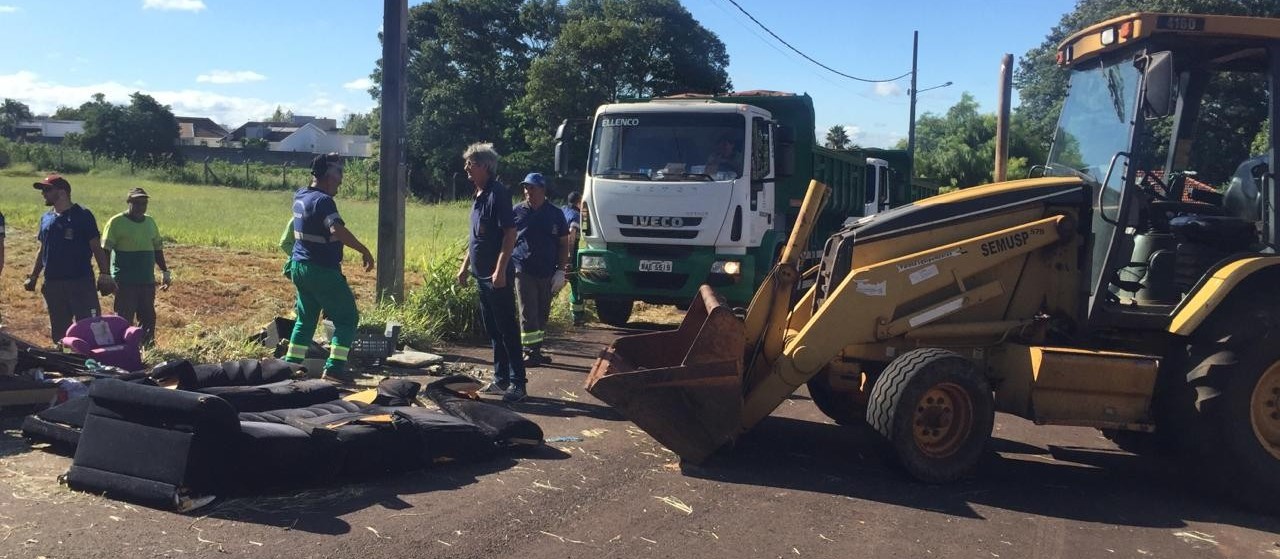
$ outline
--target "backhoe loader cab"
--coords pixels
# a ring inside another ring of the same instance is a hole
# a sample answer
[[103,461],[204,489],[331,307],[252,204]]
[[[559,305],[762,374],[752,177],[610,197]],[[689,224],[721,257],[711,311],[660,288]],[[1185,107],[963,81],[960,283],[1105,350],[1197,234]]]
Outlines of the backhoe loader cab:
[[1196,480],[1256,508],[1280,510],[1280,256],[1276,256],[1275,128],[1265,154],[1247,152],[1256,129],[1221,134],[1221,115],[1250,110],[1280,122],[1275,94],[1280,76],[1280,19],[1137,13],[1098,23],[1066,39],[1056,56],[1071,78],[1048,160],[1036,177],[963,189],[854,221],[827,239],[815,283],[794,306],[790,294],[800,272],[795,268],[826,188],[814,182],[781,259],[753,300],[745,319],[738,322],[706,286],[679,330],[620,339],[601,356],[588,379],[588,388],[686,460],[700,461],[765,417],[803,383],[820,409],[839,423],[870,425],[907,473],[925,482],[947,482],[968,474],[981,458],[998,410],[1047,424],[1097,427],[1125,449],[1173,451],[1195,464]]

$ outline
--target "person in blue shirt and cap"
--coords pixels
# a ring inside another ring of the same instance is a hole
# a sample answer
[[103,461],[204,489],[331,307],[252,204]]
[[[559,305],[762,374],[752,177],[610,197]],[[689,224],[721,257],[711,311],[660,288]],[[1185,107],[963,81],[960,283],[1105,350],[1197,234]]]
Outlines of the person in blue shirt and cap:
[[322,311],[334,323],[329,356],[324,366],[324,377],[345,384],[353,382],[356,378],[346,368],[350,347],[355,335],[359,317],[353,294],[341,268],[344,245],[361,253],[363,268],[367,273],[373,269],[375,261],[369,249],[347,228],[334,200],[343,179],[343,159],[336,152],[316,157],[312,164],[312,184],[297,191],[294,197],[292,222],[295,240],[289,264],[290,276],[296,288],[295,311],[297,316],[285,361],[302,364]]
[[518,296],[521,322],[521,342],[526,367],[534,367],[550,363],[551,359],[542,353],[546,325],[550,314],[553,278],[557,274],[564,274],[568,267],[568,228],[562,211],[547,200],[547,185],[542,173],[529,173],[521,183],[526,200],[513,209],[517,238],[512,258],[515,264],[515,283]]

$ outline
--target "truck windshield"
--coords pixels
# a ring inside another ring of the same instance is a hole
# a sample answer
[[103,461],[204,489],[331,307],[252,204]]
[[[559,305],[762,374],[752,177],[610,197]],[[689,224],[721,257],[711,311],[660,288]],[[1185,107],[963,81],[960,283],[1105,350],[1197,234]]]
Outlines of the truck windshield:
[[743,148],[746,137],[744,116],[733,113],[612,113],[602,115],[596,119],[589,173],[596,178],[638,178],[643,180],[718,181],[738,179],[743,171]]

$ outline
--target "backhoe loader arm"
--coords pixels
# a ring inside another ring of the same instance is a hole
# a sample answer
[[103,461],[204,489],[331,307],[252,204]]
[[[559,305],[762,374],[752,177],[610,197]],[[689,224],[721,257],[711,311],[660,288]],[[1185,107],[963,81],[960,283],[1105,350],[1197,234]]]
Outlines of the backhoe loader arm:
[[[872,343],[901,335],[1002,295],[1009,287],[996,280],[979,285],[968,284],[975,274],[1052,244],[1069,234],[1066,217],[1053,216],[1024,224],[854,269],[811,315],[798,306],[793,312],[785,347],[773,366],[772,372],[750,388],[745,398],[741,428],[746,430],[765,417],[799,386],[807,381],[848,345]],[[921,307],[917,302],[927,296],[935,296],[952,284],[958,288],[957,294]],[[799,305],[812,304],[811,293]],[[808,318],[800,325],[793,318]],[[918,310],[903,312],[904,307]]]

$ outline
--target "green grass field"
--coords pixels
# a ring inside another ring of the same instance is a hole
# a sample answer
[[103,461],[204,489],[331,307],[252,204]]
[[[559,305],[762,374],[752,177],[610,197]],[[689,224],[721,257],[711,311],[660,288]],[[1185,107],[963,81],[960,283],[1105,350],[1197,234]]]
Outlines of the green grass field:
[[[255,191],[222,187],[186,185],[91,174],[68,174],[67,178],[73,187],[72,200],[93,211],[101,228],[111,216],[127,209],[123,199],[131,187],[142,187],[152,196],[148,212],[155,218],[165,239],[181,244],[255,250],[278,250],[277,243],[290,217],[292,192]],[[465,202],[428,205],[408,203],[406,211],[406,267],[423,271],[431,259],[439,254],[460,249],[467,237],[469,205]],[[34,232],[41,214],[47,211],[40,194],[30,185],[44,176],[24,164],[0,171],[0,213],[4,214],[10,227]],[[377,201],[344,200],[338,196],[339,209],[351,230],[376,253]],[[358,262],[359,256],[348,250],[347,257]]]

